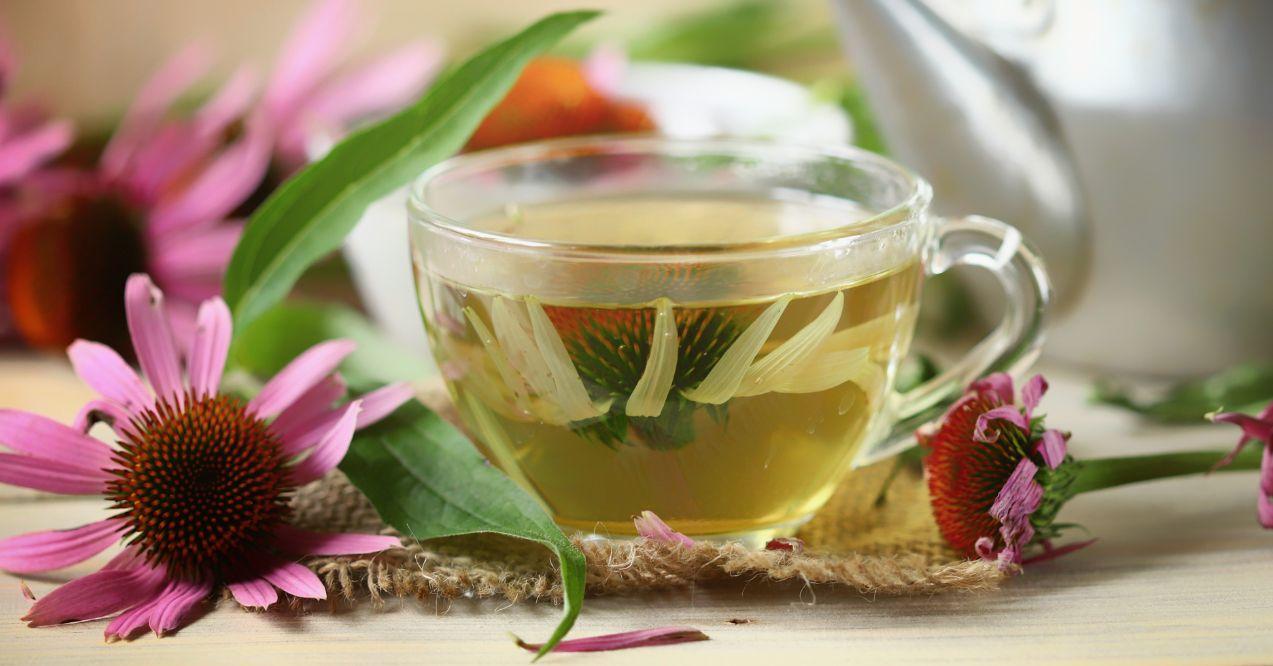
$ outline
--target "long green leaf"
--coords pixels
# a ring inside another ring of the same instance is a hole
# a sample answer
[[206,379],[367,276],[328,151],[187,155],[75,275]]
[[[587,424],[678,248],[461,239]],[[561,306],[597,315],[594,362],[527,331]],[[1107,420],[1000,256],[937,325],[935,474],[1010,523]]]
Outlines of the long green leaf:
[[340,371],[343,377],[354,385],[375,384],[418,380],[433,373],[434,369],[422,350],[407,349],[388,339],[358,312],[348,307],[326,303],[289,301],[273,307],[240,333],[233,351],[232,364],[259,377],[271,377],[302,352],[318,343],[335,338],[350,339],[357,343],[357,349],[341,364]]
[[424,169],[458,151],[492,107],[500,101],[530,59],[545,51],[575,27],[597,15],[594,11],[553,14],[514,36],[483,51],[435,84],[419,102],[386,120],[356,132],[278,189],[252,216],[230,262],[224,281],[224,296],[233,311],[236,332],[241,331],[287,294],[309,265],[338,247],[368,204],[403,185]]
[[549,548],[560,561],[563,589],[563,618],[540,654],[548,653],[572,628],[582,604],[585,579],[585,558],[537,503],[507,477],[484,461],[464,435],[420,403],[410,403],[379,423],[358,433],[340,467],[350,479],[371,501],[383,519],[402,533],[420,539],[490,532],[532,540]]

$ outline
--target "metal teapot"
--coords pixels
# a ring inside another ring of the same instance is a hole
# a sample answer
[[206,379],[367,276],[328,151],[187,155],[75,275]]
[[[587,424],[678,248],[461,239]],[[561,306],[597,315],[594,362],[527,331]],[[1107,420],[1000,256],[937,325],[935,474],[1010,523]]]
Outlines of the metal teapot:
[[1062,298],[1062,311],[1048,341],[1051,356],[1107,370],[1159,375],[1202,374],[1235,362],[1273,358],[1273,11],[1273,2],[1262,0],[836,0],[843,42],[867,91],[891,152],[929,178],[946,212],[984,211],[1017,225],[1041,247]]

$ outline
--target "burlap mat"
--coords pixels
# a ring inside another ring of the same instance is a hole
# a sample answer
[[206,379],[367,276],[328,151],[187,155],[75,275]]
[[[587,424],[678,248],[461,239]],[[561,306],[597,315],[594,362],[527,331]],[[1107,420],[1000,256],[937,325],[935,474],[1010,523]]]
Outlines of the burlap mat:
[[[855,471],[821,512],[799,532],[806,546],[803,554],[749,549],[737,543],[699,543],[690,549],[637,540],[574,539],[587,559],[587,592],[593,595],[631,593],[730,579],[742,582],[800,580],[810,584],[841,584],[871,595],[933,594],[946,591],[995,589],[1003,576],[991,562],[965,560],[944,546],[931,517],[926,488],[916,470],[904,469],[890,486],[882,502],[876,502],[894,463],[888,462]],[[536,545],[495,534],[422,541],[403,538],[403,548],[368,557],[317,558],[308,563],[334,593],[347,599],[381,603],[385,597],[501,597],[513,603],[528,600],[561,601],[560,579],[550,552]],[[339,472],[301,489],[294,501],[297,525],[317,530],[377,532],[387,530],[368,501]],[[449,406],[431,390],[422,399],[450,419]]]

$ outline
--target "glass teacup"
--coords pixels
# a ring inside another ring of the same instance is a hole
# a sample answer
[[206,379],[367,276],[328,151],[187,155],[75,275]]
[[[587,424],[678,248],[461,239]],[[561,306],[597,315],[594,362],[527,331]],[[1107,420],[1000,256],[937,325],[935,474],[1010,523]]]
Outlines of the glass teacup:
[[[430,345],[465,424],[486,456],[542,501],[561,525],[611,535],[633,534],[632,516],[649,509],[689,536],[756,537],[789,532],[811,516],[852,468],[886,457],[909,445],[914,427],[938,414],[970,379],[993,369],[1022,373],[1037,354],[1050,289],[1041,261],[1013,227],[987,218],[940,219],[929,215],[930,188],[922,179],[880,156],[849,148],[820,148],[741,140],[672,140],[660,138],[596,137],[529,144],[456,157],[424,173],[412,187],[410,235],[417,288]],[[1006,316],[991,335],[940,377],[901,395],[892,386],[913,334],[923,279],[959,264],[982,267],[996,275],[1007,296]]]

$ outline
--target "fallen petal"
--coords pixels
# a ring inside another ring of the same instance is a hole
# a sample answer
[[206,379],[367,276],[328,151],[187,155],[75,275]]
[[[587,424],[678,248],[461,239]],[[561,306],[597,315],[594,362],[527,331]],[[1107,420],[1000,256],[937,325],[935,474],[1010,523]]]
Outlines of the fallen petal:
[[[711,640],[708,636],[699,630],[687,627],[664,627],[655,629],[632,631],[563,641],[553,648],[552,652],[594,652],[675,644]],[[529,651],[538,652],[543,644],[528,643],[514,635],[514,640],[518,646]]]
[[803,552],[804,548],[804,543],[801,539],[792,537],[782,537],[769,540],[766,544],[765,549],[772,551],[787,551],[796,554]]
[[648,539],[670,544],[677,544],[687,547],[692,547],[696,544],[692,539],[678,532],[665,523],[659,516],[651,511],[645,510],[633,521],[639,535]]
[[28,585],[25,581],[19,581],[19,587],[23,597],[31,601],[35,601],[36,597]]

